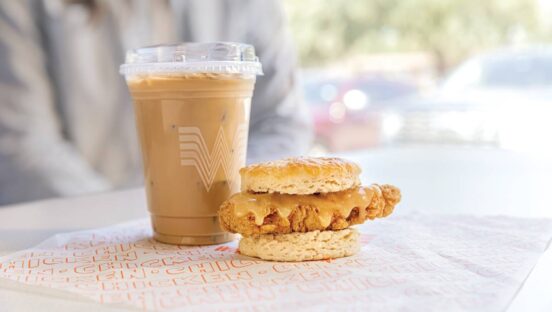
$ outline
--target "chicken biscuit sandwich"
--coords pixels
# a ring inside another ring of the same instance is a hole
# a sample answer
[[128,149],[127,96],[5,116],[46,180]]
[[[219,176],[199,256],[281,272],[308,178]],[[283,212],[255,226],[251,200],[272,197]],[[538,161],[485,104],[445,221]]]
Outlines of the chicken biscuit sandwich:
[[294,261],[317,260],[349,256],[355,254],[360,248],[357,231],[349,226],[388,216],[400,200],[401,196],[399,189],[391,185],[378,185],[362,186],[359,178],[360,168],[355,164],[339,158],[325,158],[303,157],[251,165],[240,170],[242,186],[240,193],[236,193],[221,205],[219,215],[222,227],[229,232],[242,234],[239,249],[242,254],[267,260],[282,261]]

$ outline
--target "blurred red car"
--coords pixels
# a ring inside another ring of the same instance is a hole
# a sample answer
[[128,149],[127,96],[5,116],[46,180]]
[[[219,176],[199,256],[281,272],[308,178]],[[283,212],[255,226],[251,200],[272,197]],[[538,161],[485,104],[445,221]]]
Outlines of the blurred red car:
[[380,141],[381,118],[378,112],[381,108],[381,103],[390,99],[410,95],[417,92],[415,85],[401,80],[374,76],[360,76],[347,79],[306,79],[304,86],[305,97],[314,118],[316,138],[315,149],[333,152],[371,147],[378,145]]

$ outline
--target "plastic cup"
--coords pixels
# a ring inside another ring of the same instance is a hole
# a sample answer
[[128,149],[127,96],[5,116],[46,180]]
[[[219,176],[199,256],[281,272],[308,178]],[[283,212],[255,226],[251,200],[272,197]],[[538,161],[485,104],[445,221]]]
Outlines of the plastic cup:
[[250,106],[256,75],[262,74],[261,66],[251,45],[236,43],[215,42],[211,43],[188,43],[147,47],[129,51],[120,70],[125,77],[134,103],[136,122],[141,145],[147,197],[155,239],[166,244],[203,245],[223,243],[234,239],[233,235],[222,230],[219,224],[217,212],[220,204],[232,194],[240,190],[239,168],[245,166]]

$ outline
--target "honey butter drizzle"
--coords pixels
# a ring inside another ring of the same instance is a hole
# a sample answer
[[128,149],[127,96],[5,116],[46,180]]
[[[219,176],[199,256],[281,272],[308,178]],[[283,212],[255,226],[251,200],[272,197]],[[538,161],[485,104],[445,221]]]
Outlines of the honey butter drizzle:
[[237,217],[242,217],[250,213],[254,214],[256,225],[262,225],[266,216],[271,213],[271,208],[276,210],[280,217],[287,218],[296,207],[301,206],[308,206],[317,207],[319,219],[323,227],[328,227],[332,220],[333,214],[338,214],[342,217],[348,217],[355,207],[359,207],[359,214],[365,214],[365,208],[369,206],[374,195],[374,190],[370,187],[362,186],[338,192],[323,193],[308,195],[297,195],[274,193],[238,193],[232,196],[229,200],[234,206],[234,212]]

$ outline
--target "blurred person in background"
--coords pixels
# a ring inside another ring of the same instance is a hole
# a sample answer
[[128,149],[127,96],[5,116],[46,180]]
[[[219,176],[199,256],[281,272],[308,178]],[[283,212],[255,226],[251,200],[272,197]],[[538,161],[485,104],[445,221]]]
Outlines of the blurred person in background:
[[248,152],[248,162],[304,153],[310,144],[310,123],[299,95],[295,67],[295,57],[290,37],[287,31],[280,1],[209,1],[201,0],[179,1],[88,1],[84,0],[20,1],[0,0],[0,204],[102,191],[139,185],[142,180],[141,162],[131,102],[124,79],[117,72],[127,49],[163,43],[194,41],[233,41],[253,44],[262,62],[265,75],[257,80],[252,106]]

